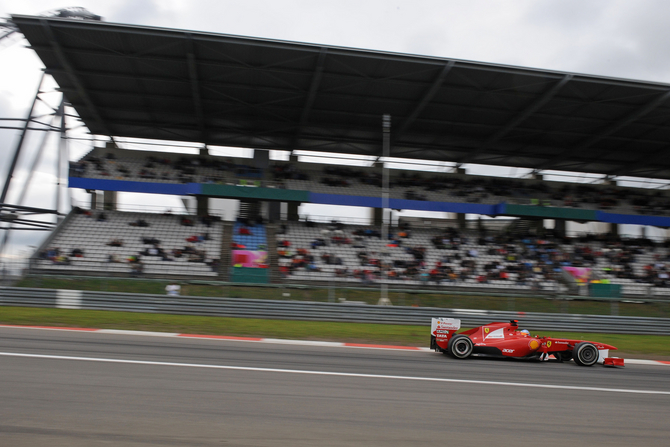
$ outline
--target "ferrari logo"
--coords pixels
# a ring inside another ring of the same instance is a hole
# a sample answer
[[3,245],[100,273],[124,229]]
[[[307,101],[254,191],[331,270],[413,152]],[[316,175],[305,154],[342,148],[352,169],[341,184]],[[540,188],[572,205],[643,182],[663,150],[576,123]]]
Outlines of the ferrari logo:
[[546,343],[548,348],[551,347],[552,342],[551,341],[547,341],[547,343]]
[[487,335],[488,334],[490,330],[487,326],[485,329],[484,327],[484,331]]

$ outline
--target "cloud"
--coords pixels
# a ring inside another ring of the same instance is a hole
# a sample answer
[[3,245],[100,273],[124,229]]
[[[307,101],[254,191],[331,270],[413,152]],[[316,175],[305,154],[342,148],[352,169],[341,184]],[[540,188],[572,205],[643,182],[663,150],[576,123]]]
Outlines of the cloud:
[[130,1],[113,2],[113,8],[109,12],[110,17],[114,22],[145,25],[164,26],[174,26],[178,20],[176,16],[176,11],[170,7],[175,2],[165,2],[158,0],[128,0]]

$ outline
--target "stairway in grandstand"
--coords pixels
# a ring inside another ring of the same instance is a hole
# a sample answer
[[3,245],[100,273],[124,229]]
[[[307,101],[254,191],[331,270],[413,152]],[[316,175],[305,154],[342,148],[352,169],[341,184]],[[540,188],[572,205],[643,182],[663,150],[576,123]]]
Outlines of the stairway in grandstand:
[[247,201],[241,200],[239,204],[238,219],[243,220],[252,221],[256,219],[256,217],[260,215],[260,202],[254,201]]
[[219,272],[221,281],[228,281],[230,278],[231,256],[232,254],[231,245],[233,241],[232,235],[233,233],[233,224],[230,222],[223,222],[223,230],[220,259],[221,261]]
[[532,230],[531,229],[533,223],[527,219],[516,219],[509,225],[507,230],[509,234],[515,237],[520,238],[524,237],[530,234]]
[[275,224],[268,224],[266,227],[267,240],[268,256],[268,263],[270,275],[270,283],[281,283],[281,276],[279,272],[279,267],[277,251],[277,241],[276,237],[277,225]]

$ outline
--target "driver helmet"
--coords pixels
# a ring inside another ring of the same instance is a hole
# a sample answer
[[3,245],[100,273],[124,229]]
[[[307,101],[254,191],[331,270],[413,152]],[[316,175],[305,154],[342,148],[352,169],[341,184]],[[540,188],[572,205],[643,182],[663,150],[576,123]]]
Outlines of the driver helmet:
[[520,332],[529,336],[530,336],[530,331],[526,329],[521,330]]

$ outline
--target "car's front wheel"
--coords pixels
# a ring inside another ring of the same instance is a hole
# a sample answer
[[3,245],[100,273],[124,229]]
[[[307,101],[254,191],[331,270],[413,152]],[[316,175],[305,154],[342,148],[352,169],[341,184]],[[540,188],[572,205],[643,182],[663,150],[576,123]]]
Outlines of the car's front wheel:
[[472,354],[474,347],[472,340],[468,336],[462,335],[455,335],[449,342],[448,346],[448,350],[451,355],[455,358],[460,359],[464,359],[468,357]]
[[591,343],[586,342],[582,342],[575,345],[573,352],[573,359],[575,363],[581,366],[592,366],[597,362],[599,357],[599,353],[597,347]]

